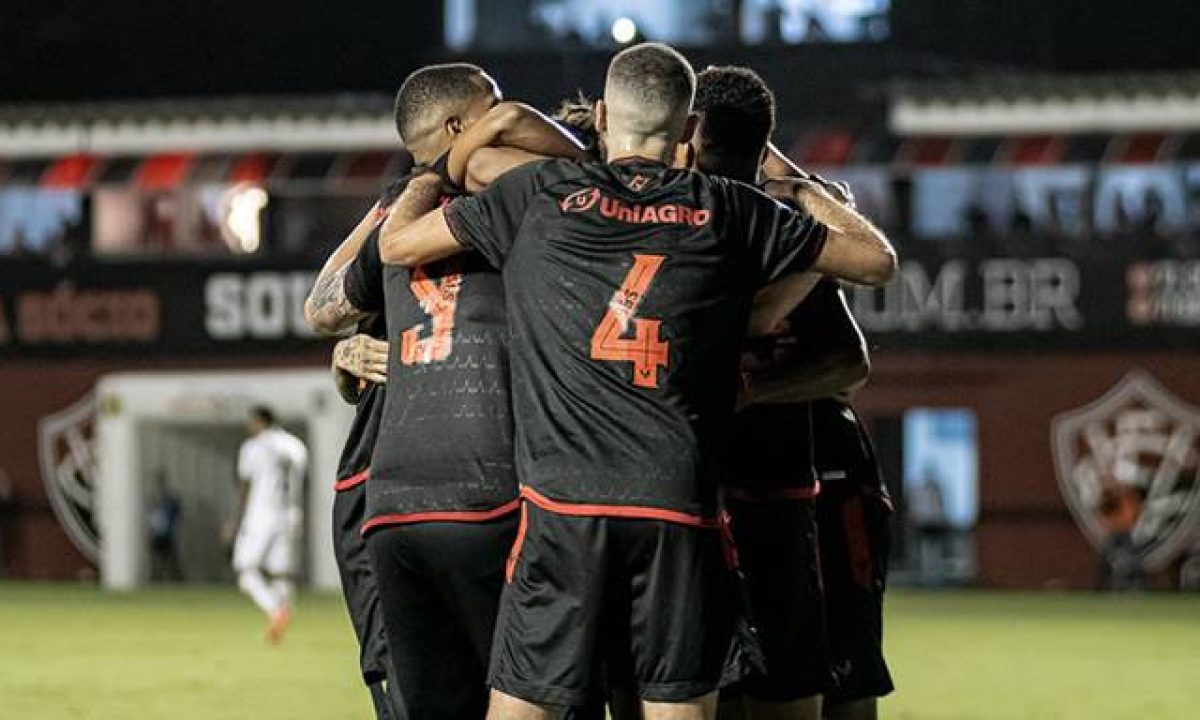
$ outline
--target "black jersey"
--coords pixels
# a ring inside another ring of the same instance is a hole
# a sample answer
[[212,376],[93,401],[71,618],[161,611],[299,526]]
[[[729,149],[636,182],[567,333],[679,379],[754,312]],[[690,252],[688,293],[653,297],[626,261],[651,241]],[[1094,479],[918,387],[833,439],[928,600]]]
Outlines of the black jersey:
[[430,519],[483,519],[515,508],[517,491],[513,457],[508,358],[503,285],[499,274],[479,256],[463,255],[412,269],[381,264],[377,229],[369,236],[357,258],[352,263],[346,279],[347,296],[357,309],[386,314],[389,346],[388,375],[378,438],[372,456],[365,528]]
[[809,268],[824,243],[825,229],[808,216],[789,209],[748,185],[642,160],[604,165],[552,160],[532,164],[504,175],[482,194],[453,202],[446,211],[448,225],[462,246],[475,249],[503,271],[512,336],[513,388],[517,430],[517,463],[526,495],[549,506],[557,501],[587,506],[596,514],[654,517],[688,522],[714,515],[717,483],[724,473],[739,357],[754,291],[780,275]]

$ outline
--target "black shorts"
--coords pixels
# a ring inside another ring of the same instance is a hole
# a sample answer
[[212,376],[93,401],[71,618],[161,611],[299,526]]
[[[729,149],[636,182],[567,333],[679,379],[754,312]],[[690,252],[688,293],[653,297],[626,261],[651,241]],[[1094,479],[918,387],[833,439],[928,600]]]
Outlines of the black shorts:
[[[603,672],[630,677],[642,700],[679,703],[717,690],[732,636],[731,574],[727,569],[723,539],[719,528],[697,527],[659,520],[559,514],[525,501],[523,507],[521,539],[513,549],[508,583],[502,600],[491,661],[490,682],[499,692],[539,704],[584,706],[596,700]],[[628,668],[604,667],[607,660],[623,656],[628,659]]]
[[827,692],[832,682],[826,636],[824,599],[821,586],[814,501],[810,498],[778,499],[747,501],[727,497],[730,527],[748,591],[750,607],[766,672],[754,672],[728,691],[731,695],[741,693],[767,702],[786,702]]
[[882,609],[890,544],[891,505],[889,500],[874,488],[879,484],[844,475],[840,478],[823,479],[821,492],[817,500],[817,518],[831,660],[835,678],[834,688],[827,694],[825,704],[829,706],[890,694],[894,687],[882,650]]
[[360,650],[360,665],[364,681],[369,685],[383,680],[387,673],[388,662],[386,637],[379,605],[376,583],[365,541],[360,534],[364,519],[366,484],[360,483],[335,493],[333,508],[333,545],[344,597]]
[[484,718],[488,706],[487,666],[507,558],[518,528],[515,513],[489,522],[424,522],[383,527],[370,532],[367,541],[377,576],[392,665],[389,678],[397,687],[408,717],[422,720]]

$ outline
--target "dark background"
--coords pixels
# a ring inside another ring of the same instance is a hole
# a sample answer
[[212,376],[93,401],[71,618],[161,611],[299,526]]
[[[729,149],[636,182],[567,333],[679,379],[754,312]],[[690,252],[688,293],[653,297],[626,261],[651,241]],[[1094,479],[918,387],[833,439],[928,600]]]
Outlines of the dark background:
[[[420,63],[447,57],[441,46],[441,2],[368,2],[207,0],[181,3],[141,0],[110,2],[8,0],[0,5],[0,101],[97,99],[261,93],[393,92],[402,77]],[[807,62],[813,74],[833,75],[842,83],[899,75],[954,77],[986,68],[1026,69],[1041,72],[1096,72],[1200,68],[1200,2],[1181,0],[893,0],[892,41],[881,48],[810,46],[785,50],[789,62]],[[514,94],[538,96],[551,77],[560,91],[564,76],[583,85],[597,85],[608,52],[573,51],[567,59],[560,53],[520,62],[510,58],[478,58],[506,79]],[[716,59],[750,61],[763,51],[728,49],[697,54],[700,62]],[[824,88],[815,82],[803,96],[821,98]]]

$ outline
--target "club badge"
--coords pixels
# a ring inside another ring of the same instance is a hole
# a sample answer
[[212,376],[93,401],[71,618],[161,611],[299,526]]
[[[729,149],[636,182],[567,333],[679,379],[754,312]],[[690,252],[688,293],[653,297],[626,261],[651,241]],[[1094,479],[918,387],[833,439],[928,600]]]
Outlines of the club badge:
[[1098,550],[1115,526],[1129,532],[1142,567],[1149,571],[1162,569],[1200,535],[1200,482],[1198,460],[1200,453],[1200,409],[1177,398],[1144,371],[1134,370],[1100,398],[1083,407],[1060,414],[1053,420],[1052,437],[1060,490],[1083,533]]
[[96,516],[96,461],[94,449],[96,410],[95,396],[90,394],[78,402],[56,413],[42,418],[38,426],[40,464],[47,497],[62,527],[75,546],[91,561],[98,562],[100,542]]

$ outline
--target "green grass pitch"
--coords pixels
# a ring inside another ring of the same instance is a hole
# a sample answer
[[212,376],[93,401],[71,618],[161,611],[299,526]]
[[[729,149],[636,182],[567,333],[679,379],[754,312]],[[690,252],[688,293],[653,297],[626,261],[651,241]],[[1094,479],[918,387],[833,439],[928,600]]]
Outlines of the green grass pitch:
[[[292,633],[282,648],[265,648],[261,638],[263,621],[250,604],[231,589],[152,590],[129,595],[104,593],[86,586],[0,583],[0,718],[69,719],[273,720],[306,718],[359,720],[372,717],[356,673],[356,649],[338,595],[305,594],[299,601]],[[1200,597],[1003,594],[976,592],[923,593],[904,591],[889,595],[886,646],[899,690],[882,705],[883,717],[907,720],[1193,720],[1200,717]]]

